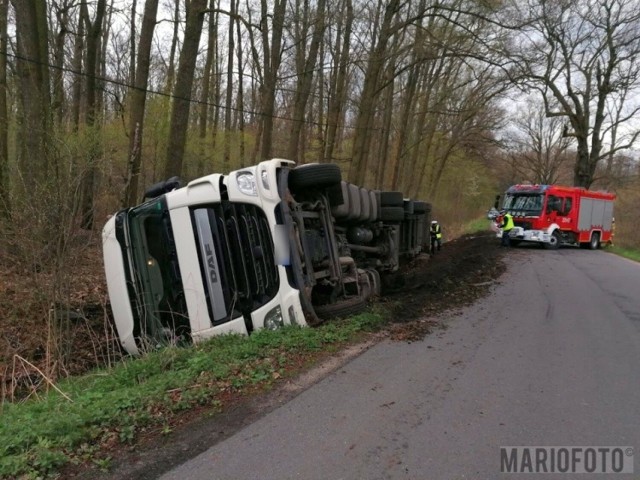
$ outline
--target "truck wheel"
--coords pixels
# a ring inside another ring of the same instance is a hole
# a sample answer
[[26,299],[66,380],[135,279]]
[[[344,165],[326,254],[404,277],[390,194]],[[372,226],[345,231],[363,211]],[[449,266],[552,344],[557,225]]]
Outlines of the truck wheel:
[[417,214],[423,214],[427,212],[427,203],[422,201],[414,201],[414,213]]
[[519,240],[515,240],[511,239],[510,242],[511,246],[516,247],[522,242]]
[[405,215],[404,207],[401,206],[397,207],[383,206],[381,209],[381,216],[380,220],[384,222],[403,222]]
[[596,250],[600,248],[600,234],[597,232],[593,232],[591,238],[589,245],[590,250]]
[[341,180],[341,175],[340,168],[335,164],[308,164],[299,166],[291,170],[289,174],[289,186],[292,191],[297,192],[310,188],[318,189],[340,184]]
[[394,191],[380,191],[380,203],[382,207],[403,207],[404,203],[404,198],[402,192]]
[[404,209],[406,214],[411,215],[413,215],[415,211],[414,208],[414,201],[409,199],[404,201],[403,204]]
[[558,230],[555,230],[552,234],[551,238],[549,243],[545,244],[546,248],[549,249],[554,250],[559,248],[561,240],[560,234],[559,234]]
[[318,317],[324,320],[340,317],[345,317],[361,313],[367,306],[367,302],[360,297],[355,297],[333,304],[314,306],[314,309]]

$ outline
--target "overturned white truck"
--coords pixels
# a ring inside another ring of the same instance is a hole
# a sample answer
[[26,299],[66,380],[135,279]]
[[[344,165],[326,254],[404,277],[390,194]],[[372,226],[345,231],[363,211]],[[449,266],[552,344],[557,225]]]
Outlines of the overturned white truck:
[[104,262],[109,295],[115,323],[122,345],[130,354],[137,354],[151,346],[206,338],[218,334],[235,332],[246,335],[259,328],[276,328],[284,324],[315,325],[329,318],[356,313],[364,308],[369,298],[381,292],[381,275],[396,271],[402,262],[417,256],[429,242],[428,232],[430,204],[405,199],[400,192],[371,191],[342,181],[340,168],[333,164],[312,164],[297,166],[290,160],[274,159],[227,174],[213,174],[192,181],[182,188],[176,178],[154,185],[145,195],[149,200],[135,207],[122,210],[109,219],[103,230]]

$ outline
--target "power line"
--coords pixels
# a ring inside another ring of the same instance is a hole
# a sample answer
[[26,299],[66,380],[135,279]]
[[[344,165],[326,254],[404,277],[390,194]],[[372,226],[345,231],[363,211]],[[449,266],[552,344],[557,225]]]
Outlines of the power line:
[[[245,114],[265,117],[264,112],[241,109],[234,107],[228,107],[211,102],[179,96],[173,94],[147,88],[141,88],[122,81],[74,70],[70,68],[40,61],[17,54],[6,52],[0,52],[8,57],[34,64],[51,68],[82,77],[91,78],[107,83],[143,92],[146,94],[152,94],[167,98],[180,100],[199,105],[204,105],[226,110],[228,109],[235,112]],[[296,120],[292,118],[276,115],[271,115],[271,118],[293,122],[298,122],[314,126],[325,127],[330,126],[326,123],[317,122],[306,120]],[[378,128],[359,127],[347,125],[337,125],[337,127],[346,129],[376,131],[381,130]]]

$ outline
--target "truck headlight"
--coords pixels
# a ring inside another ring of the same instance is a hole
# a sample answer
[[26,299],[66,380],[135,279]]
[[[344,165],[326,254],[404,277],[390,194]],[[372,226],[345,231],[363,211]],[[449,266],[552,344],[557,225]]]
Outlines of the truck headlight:
[[281,308],[279,305],[268,312],[265,317],[264,322],[264,328],[271,330],[275,330],[283,326],[284,324]]
[[254,175],[252,172],[245,171],[237,173],[236,178],[236,182],[239,190],[246,195],[257,196],[257,192]]

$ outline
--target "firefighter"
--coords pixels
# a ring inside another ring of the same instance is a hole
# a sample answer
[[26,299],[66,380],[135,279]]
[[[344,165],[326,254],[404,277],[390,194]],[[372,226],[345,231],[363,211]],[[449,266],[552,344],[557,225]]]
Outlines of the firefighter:
[[437,220],[432,220],[430,228],[430,235],[431,243],[430,241],[431,249],[431,254],[435,254],[437,247],[437,251],[440,251],[441,247],[441,243],[442,235],[441,227]]
[[510,238],[509,233],[514,227],[514,223],[512,215],[506,210],[502,210],[500,213],[502,216],[502,222],[500,226],[502,230],[502,237],[501,246],[510,247],[511,243],[510,242]]

